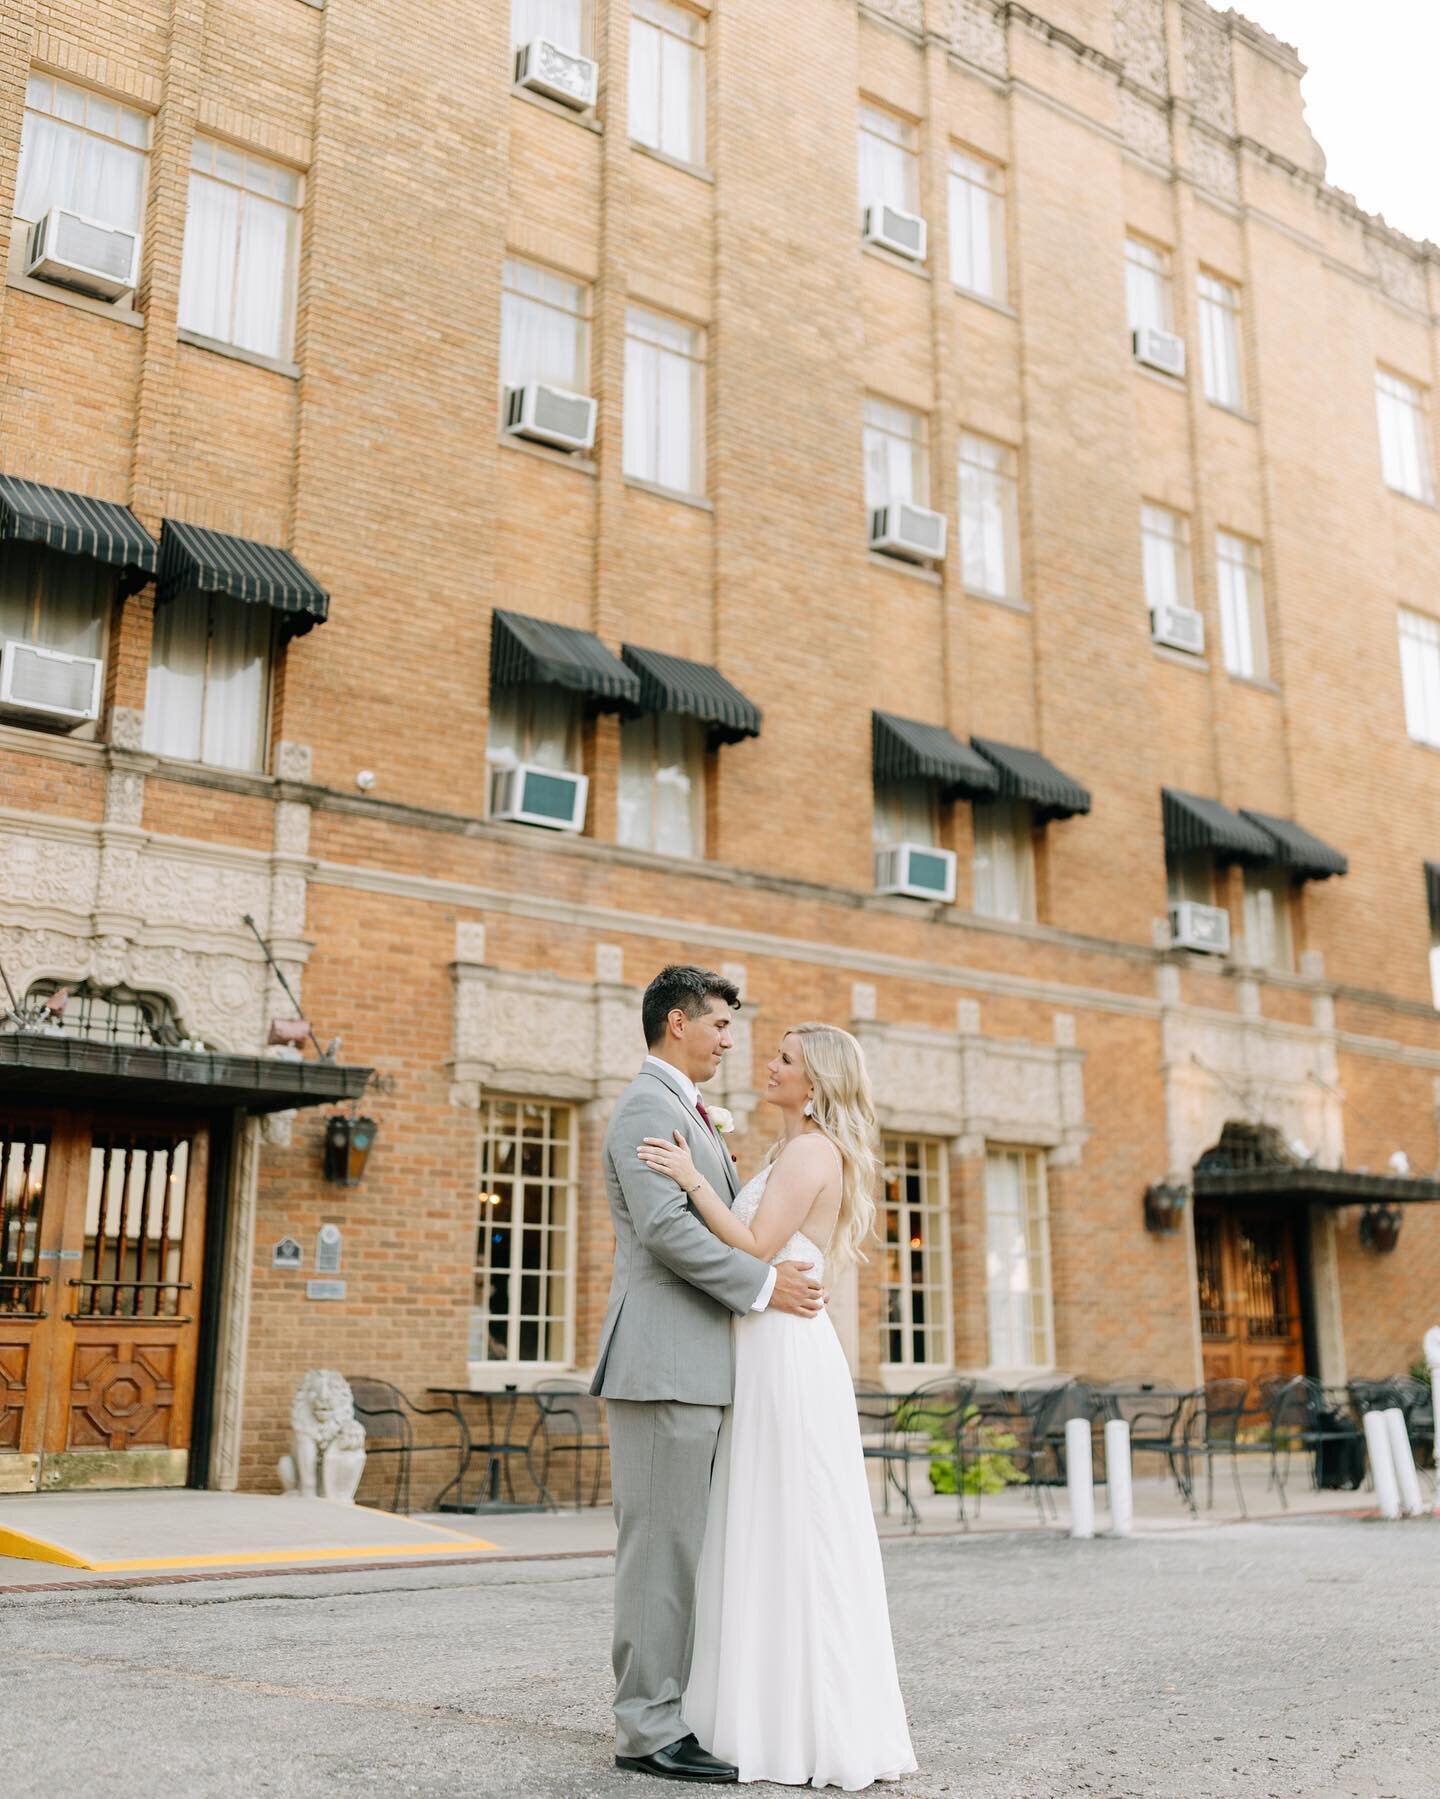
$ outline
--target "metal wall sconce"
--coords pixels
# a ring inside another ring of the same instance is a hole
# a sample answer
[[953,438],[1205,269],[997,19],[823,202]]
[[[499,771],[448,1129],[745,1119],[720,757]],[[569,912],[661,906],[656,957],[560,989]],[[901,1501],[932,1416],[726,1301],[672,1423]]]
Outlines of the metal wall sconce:
[[1383,1204],[1366,1205],[1359,1223],[1359,1240],[1362,1245],[1379,1253],[1392,1253],[1397,1246],[1402,1220],[1400,1208]]
[[1146,1229],[1157,1234],[1171,1234],[1179,1229],[1189,1197],[1189,1189],[1180,1183],[1161,1182],[1153,1184],[1146,1189],[1144,1197],[1144,1220]]
[[378,1122],[367,1116],[357,1116],[335,1113],[329,1118],[326,1125],[324,1147],[324,1175],[329,1182],[346,1187],[356,1187],[363,1177],[370,1152],[378,1130]]

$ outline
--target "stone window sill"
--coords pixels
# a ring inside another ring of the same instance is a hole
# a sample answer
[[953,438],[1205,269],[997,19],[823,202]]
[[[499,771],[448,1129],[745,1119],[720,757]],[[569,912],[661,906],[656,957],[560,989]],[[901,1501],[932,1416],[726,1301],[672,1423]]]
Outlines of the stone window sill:
[[1239,421],[1256,427],[1258,423],[1256,416],[1240,408],[1222,401],[1208,400],[1208,404],[1213,409]]
[[923,280],[929,281],[933,278],[930,269],[925,265],[891,251],[878,244],[866,242],[862,237],[861,246],[863,253],[889,266]]
[[1235,673],[1229,673],[1229,679],[1237,685],[1272,695],[1279,695],[1280,686],[1272,679],[1247,676]]
[[868,561],[873,566],[925,582],[938,587],[942,584],[942,576],[937,569],[872,550],[868,554]]
[[181,343],[276,373],[290,379],[298,379],[302,373],[299,365],[282,359],[272,358],[214,339],[181,327],[177,332],[177,338]]
[[1009,303],[952,281],[952,289],[957,296],[1013,320],[1018,320],[1019,315],[1017,309]]
[[713,171],[706,167],[693,163],[635,139],[630,139],[630,147],[634,152],[713,186],[715,179]]
[[1151,641],[1152,652],[1157,658],[1177,666],[1205,673],[1211,666],[1208,657],[1174,649]]
[[1183,394],[1186,390],[1186,380],[1147,366],[1132,357],[1132,365],[1137,375],[1156,383],[1174,393]]
[[[510,90],[513,97],[596,134],[603,134],[603,128],[593,109],[579,110],[513,83]],[[512,69],[515,60],[512,56]]]
[[714,503],[705,497],[674,489],[636,477],[627,475],[624,479],[624,485],[628,488],[682,504],[709,513],[714,513]]
[[134,294],[124,301],[109,302],[52,283],[33,279],[24,273],[25,254],[28,242],[29,222],[15,219],[5,282],[8,287],[40,298],[59,302],[78,310],[133,328],[143,328],[145,315],[134,309]]
[[991,593],[965,588],[967,597],[982,603],[1020,614],[1031,614],[1033,609],[1029,602],[1022,598]]
[[1436,509],[1436,503],[1434,499],[1412,494],[1404,490],[1396,488],[1384,482],[1384,489],[1387,494],[1408,504],[1423,508],[1427,511],[1433,513]]
[[500,447],[593,477],[597,471],[597,464],[592,458],[518,437],[511,433],[502,431],[497,439]]

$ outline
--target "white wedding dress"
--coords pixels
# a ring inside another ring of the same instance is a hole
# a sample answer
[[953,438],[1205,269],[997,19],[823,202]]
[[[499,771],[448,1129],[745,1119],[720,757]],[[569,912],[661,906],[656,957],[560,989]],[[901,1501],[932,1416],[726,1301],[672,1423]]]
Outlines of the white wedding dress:
[[[916,1770],[896,1671],[884,1581],[848,1363],[827,1312],[812,1319],[766,1310],[736,1320],[736,1394],[720,1433],[697,1585],[693,1660],[682,1707],[685,1722],[704,1747],[738,1767],[740,1780],[857,1789]],[[735,1198],[734,1215],[748,1225],[758,1209],[770,1171],[768,1166]],[[798,1232],[773,1259],[811,1262],[823,1278],[824,1252]]]

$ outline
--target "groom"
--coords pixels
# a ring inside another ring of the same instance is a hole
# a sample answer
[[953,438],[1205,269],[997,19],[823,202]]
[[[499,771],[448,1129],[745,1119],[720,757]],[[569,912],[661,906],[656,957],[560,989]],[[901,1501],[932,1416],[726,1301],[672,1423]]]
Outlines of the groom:
[[618,1528],[613,1649],[617,1766],[670,1779],[718,1783],[736,1781],[738,1769],[708,1754],[684,1728],[679,1707],[691,1653],[693,1597],[722,1410],[733,1401],[734,1367],[731,1316],[768,1307],[809,1317],[823,1308],[823,1291],[799,1263],[771,1265],[724,1245],[709,1232],[674,1181],[646,1167],[636,1153],[642,1139],[683,1133],[699,1173],[732,1202],[739,1188],[732,1158],[712,1125],[699,1091],[732,1046],[731,1015],[741,1005],[737,987],[718,974],[694,966],[668,966],[651,981],[642,1001],[642,1021],[648,1052],[641,1070],[616,1103],[604,1143],[603,1164],[616,1240],[614,1271],[592,1391],[607,1400],[614,1508]]

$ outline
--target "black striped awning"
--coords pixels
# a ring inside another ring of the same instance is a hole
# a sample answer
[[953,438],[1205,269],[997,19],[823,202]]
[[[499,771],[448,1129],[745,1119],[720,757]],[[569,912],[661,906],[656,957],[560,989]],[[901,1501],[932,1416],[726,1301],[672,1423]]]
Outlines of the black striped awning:
[[623,661],[639,678],[641,693],[639,704],[643,712],[669,712],[691,717],[707,725],[712,743],[732,743],[760,735],[762,711],[713,666],[624,643],[621,652]]
[[1032,805],[1038,822],[1089,813],[1092,803],[1090,791],[1036,751],[979,737],[972,737],[973,748],[998,772],[1000,796],[1027,801]]
[[1301,880],[1316,880],[1348,873],[1347,857],[1293,821],[1242,807],[1241,816],[1258,827],[1272,839],[1274,848],[1273,860]]
[[120,568],[125,574],[127,588],[140,587],[157,571],[157,544],[126,506],[7,475],[0,475],[0,541],[37,543],[64,554],[82,557]]
[[328,616],[329,595],[288,550],[166,518],[162,523],[156,602],[161,605],[183,593],[206,593],[224,595],[245,603],[268,606],[281,615],[282,633],[287,637],[303,634]]
[[935,782],[945,798],[994,796],[999,790],[999,778],[992,766],[946,728],[877,711],[872,712],[873,779],[879,784],[907,781]]
[[491,659],[492,690],[530,684],[560,688],[582,695],[602,710],[639,710],[641,698],[640,676],[612,653],[591,632],[508,611],[495,610],[492,622]]
[[1212,851],[1220,861],[1267,863],[1277,860],[1274,839],[1261,827],[1217,801],[1166,787],[1161,793],[1166,851],[1172,855],[1204,850]]

